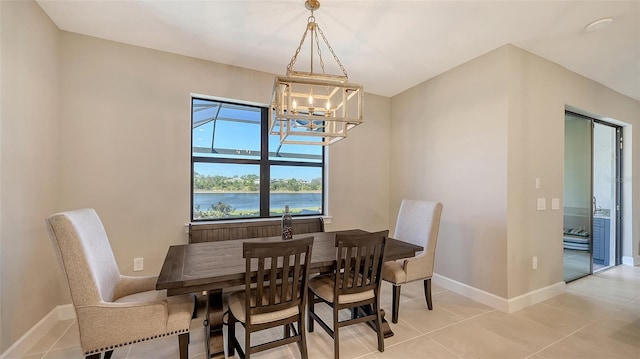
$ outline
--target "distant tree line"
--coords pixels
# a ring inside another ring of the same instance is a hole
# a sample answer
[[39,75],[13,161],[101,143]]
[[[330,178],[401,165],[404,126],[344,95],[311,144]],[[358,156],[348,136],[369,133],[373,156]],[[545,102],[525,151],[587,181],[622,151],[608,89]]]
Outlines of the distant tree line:
[[[194,190],[218,191],[227,192],[259,192],[260,181],[258,175],[251,174],[247,175],[229,177],[217,175],[209,175],[205,176],[195,172],[194,177]],[[292,178],[288,179],[272,179],[270,183],[270,191],[277,192],[321,191],[321,187],[322,183],[321,178],[317,178],[310,181]]]

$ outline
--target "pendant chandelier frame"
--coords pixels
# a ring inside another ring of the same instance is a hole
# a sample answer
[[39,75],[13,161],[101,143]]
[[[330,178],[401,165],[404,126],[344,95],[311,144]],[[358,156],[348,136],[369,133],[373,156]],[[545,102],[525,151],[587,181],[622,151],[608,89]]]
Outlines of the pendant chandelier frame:
[[[319,8],[320,4],[318,0],[307,0],[304,5],[311,13],[303,36],[287,68],[286,76],[276,76],[272,93],[269,126],[270,134],[279,136],[280,144],[294,144],[327,146],[347,137],[348,131],[363,122],[363,86],[349,82],[347,73],[316,21],[313,12]],[[308,36],[310,40],[310,71],[295,71],[293,68]],[[320,39],[325,44],[341,71],[341,75],[326,74]],[[314,62],[317,57],[322,73],[314,73]]]

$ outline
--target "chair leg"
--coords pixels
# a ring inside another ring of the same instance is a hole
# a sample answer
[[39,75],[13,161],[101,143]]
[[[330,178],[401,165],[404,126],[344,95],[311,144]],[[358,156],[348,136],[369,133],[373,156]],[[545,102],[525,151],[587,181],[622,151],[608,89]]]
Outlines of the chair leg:
[[192,315],[192,319],[195,319],[197,317],[198,299],[196,295],[193,295],[194,301],[194,307]]
[[378,351],[380,352],[384,352],[384,334],[382,328],[382,319],[380,307],[379,303],[379,299],[377,299],[375,304],[371,306],[373,306],[376,313],[376,330],[378,342]]
[[339,317],[338,316],[339,312],[337,308],[337,304],[335,304],[333,310],[333,328],[334,350],[334,359],[339,359],[339,326],[338,321]]
[[397,325],[399,313],[399,306],[401,287],[400,285],[395,285],[394,283],[393,288],[393,292],[392,315],[392,322]]
[[189,334],[190,333],[182,333],[184,334],[179,334],[178,338],[179,342],[179,345],[180,359],[188,359],[189,353],[188,355]]
[[101,353],[96,353],[98,354],[93,354],[85,356],[85,359],[100,359],[101,355]]
[[300,346],[301,358],[304,359],[308,359],[307,343],[306,338],[305,321],[305,317],[304,313],[301,313],[299,318],[298,327],[298,335],[300,335],[300,340],[299,342]]
[[425,296],[427,304],[429,310],[433,310],[431,291],[431,278],[429,278],[424,280],[424,288]]
[[251,340],[251,333],[248,328],[248,325],[245,325],[245,355],[244,359],[250,359],[251,355],[252,355]]
[[113,350],[109,350],[104,353],[104,359],[110,359],[113,353]]
[[233,338],[235,338],[235,328],[236,324],[235,317],[229,311],[228,322],[227,344],[228,352],[228,356],[231,357],[235,355],[235,348]]
[[314,332],[314,319],[311,315],[312,312],[314,312],[314,307],[315,301],[313,292],[309,291],[308,296],[308,325],[308,329],[309,333]]
[[289,338],[291,334],[291,329],[290,324],[285,324],[284,327],[284,332],[283,334],[284,338]]

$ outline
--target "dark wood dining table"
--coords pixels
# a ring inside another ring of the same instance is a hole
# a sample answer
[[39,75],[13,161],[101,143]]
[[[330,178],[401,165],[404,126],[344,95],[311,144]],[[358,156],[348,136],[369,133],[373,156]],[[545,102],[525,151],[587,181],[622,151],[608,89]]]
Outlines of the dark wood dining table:
[[[198,243],[171,246],[168,251],[156,284],[156,289],[161,290],[166,289],[168,296],[192,293],[206,292],[210,294],[207,303],[207,318],[205,322],[206,331],[210,333],[211,337],[207,344],[208,357],[223,352],[222,331],[222,293],[224,289],[244,285],[245,269],[245,260],[242,254],[242,243],[246,241],[274,241],[283,240],[279,237],[256,238]],[[313,249],[310,267],[311,273],[319,273],[331,271],[334,265],[336,254],[334,241],[336,233],[364,233],[357,229],[334,232],[320,232],[294,235],[294,238],[314,237]],[[396,260],[415,256],[416,252],[423,251],[422,247],[395,239],[389,238],[385,248],[385,261]],[[385,320],[383,326],[386,338],[394,334]]]

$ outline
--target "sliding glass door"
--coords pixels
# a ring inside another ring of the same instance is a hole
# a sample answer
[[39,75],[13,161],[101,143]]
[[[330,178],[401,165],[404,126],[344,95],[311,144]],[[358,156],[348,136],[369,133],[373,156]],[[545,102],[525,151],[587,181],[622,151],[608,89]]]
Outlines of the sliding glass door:
[[619,252],[618,228],[620,192],[619,180],[620,176],[621,140],[621,128],[610,124],[594,120],[593,131],[593,222],[592,237],[593,273],[620,263]]
[[593,134],[593,120],[567,112],[565,118],[564,199],[564,231],[563,240],[564,262],[564,281],[567,282],[592,274],[592,248],[591,241],[594,200],[592,188],[592,156]]
[[563,240],[564,262],[564,281],[569,282],[621,262],[620,237],[621,189],[619,185],[622,171],[621,167],[622,127],[570,112],[565,113],[565,154],[564,177],[564,229]]

